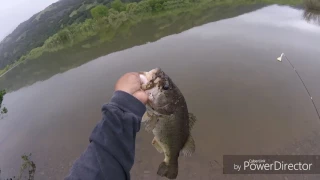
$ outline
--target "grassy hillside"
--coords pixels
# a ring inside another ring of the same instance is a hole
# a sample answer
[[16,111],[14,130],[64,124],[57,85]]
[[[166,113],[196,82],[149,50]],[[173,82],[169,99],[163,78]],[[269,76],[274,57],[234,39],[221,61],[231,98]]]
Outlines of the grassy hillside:
[[78,44],[71,48],[66,48],[56,52],[44,53],[41,57],[24,63],[16,67],[14,72],[11,72],[0,78],[0,89],[5,89],[9,92],[15,91],[25,86],[30,85],[38,81],[43,81],[51,77],[59,72],[62,73],[71,69],[77,67],[101,56],[126,49],[137,46],[156,41],[164,37],[174,34],[178,34],[191,28],[212,22],[235,17],[261,8],[265,6],[261,4],[251,4],[253,5],[228,6],[222,5],[213,7],[204,7],[196,9],[190,9],[189,11],[177,12],[159,16],[145,20],[133,25],[128,30],[128,26],[122,26],[117,30],[118,34],[110,41],[101,42],[106,36],[108,37],[110,33],[101,34],[83,42]]
[[[25,54],[34,48],[42,46],[45,40],[49,37],[56,33],[62,28],[69,25],[82,22],[87,18],[91,18],[90,9],[99,4],[103,4],[107,5],[112,0],[60,0],[38,13],[33,16],[28,20],[22,23],[9,35],[1,41],[0,46],[0,69],[3,69],[6,65],[11,64],[18,60],[21,56]],[[129,1],[136,1],[134,0],[126,0]]]
[[[45,52],[52,52],[71,47],[75,45],[97,36],[101,37],[98,41],[111,41],[116,34],[122,32],[118,30],[128,29],[133,25],[143,20],[153,18],[160,16],[169,16],[176,13],[182,12],[191,11],[205,7],[213,7],[221,5],[235,6],[249,4],[271,4],[275,3],[280,4],[294,5],[301,4],[301,0],[208,0],[143,0],[137,3],[129,0],[121,2],[120,0],[113,2],[109,0],[61,0],[35,15],[27,21],[23,23],[11,34],[0,43],[0,71],[0,75],[4,73],[9,69],[21,62],[27,59],[33,59],[39,57]],[[89,47],[92,45],[88,44],[85,46]]]

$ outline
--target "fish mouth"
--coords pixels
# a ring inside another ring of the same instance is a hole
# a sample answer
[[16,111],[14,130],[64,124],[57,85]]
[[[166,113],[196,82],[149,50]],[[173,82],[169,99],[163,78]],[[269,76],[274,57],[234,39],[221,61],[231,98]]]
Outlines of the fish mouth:
[[155,79],[156,74],[159,74],[157,73],[162,72],[160,68],[155,68],[147,72],[143,72],[143,71],[138,72],[140,76],[141,78],[141,76],[145,76],[145,78],[149,81],[153,79],[154,77]]
[[141,89],[144,90],[148,90],[154,88],[161,80],[161,76],[158,75],[162,72],[160,68],[155,68],[147,72],[139,72],[139,74],[141,82]]

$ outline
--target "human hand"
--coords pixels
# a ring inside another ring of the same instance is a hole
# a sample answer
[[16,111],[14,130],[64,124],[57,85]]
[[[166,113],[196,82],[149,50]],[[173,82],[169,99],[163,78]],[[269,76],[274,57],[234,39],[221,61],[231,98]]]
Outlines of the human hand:
[[146,93],[142,90],[141,89],[141,81],[138,73],[134,72],[129,72],[131,73],[127,73],[120,78],[117,82],[115,86],[115,90],[117,91],[118,90],[126,92],[132,95],[139,100],[144,104],[146,104],[148,99],[148,97]]

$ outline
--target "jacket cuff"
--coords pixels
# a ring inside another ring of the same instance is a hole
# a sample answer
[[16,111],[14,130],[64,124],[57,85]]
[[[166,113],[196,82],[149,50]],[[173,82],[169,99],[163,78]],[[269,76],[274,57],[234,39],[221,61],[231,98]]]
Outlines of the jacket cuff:
[[146,110],[146,106],[139,100],[130,94],[123,91],[115,91],[112,97],[110,102],[113,103],[117,104],[119,107],[125,111],[127,111],[131,112],[137,116],[140,117],[142,117]]

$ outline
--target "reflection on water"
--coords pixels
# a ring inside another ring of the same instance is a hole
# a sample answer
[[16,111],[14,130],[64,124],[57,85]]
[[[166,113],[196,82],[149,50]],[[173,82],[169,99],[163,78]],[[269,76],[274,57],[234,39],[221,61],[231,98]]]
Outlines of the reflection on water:
[[303,14],[304,19],[308,22],[312,23],[316,23],[316,24],[320,25],[320,11],[318,11],[310,9],[306,9]]
[[319,28],[317,25],[311,24],[302,19],[303,14],[303,10],[285,6],[271,5],[273,6],[268,6],[267,8],[263,8],[257,12],[255,16],[251,16],[250,14],[244,14],[238,18],[242,18],[245,22],[254,23],[255,25],[270,26],[282,28],[286,31],[293,30],[297,30],[308,33],[320,33]]
[[320,1],[318,0],[303,0],[305,8],[303,15],[303,17],[307,22],[320,25]]
[[218,6],[214,8],[198,10],[194,12],[187,12],[181,13],[175,16],[162,17],[142,22],[136,26],[131,28],[130,32],[124,36],[117,36],[113,41],[98,45],[91,48],[83,48],[86,46],[79,45],[78,47],[44,55],[38,59],[28,61],[20,65],[8,73],[0,79],[0,89],[5,88],[8,92],[17,90],[22,87],[30,85],[36,82],[45,80],[58,73],[62,73],[68,70],[79,66],[94,59],[107,54],[150,42],[157,41],[163,37],[181,32],[196,26],[202,25],[206,23],[216,21],[227,18],[231,18],[257,9],[262,7],[264,5],[247,5],[245,6]]

